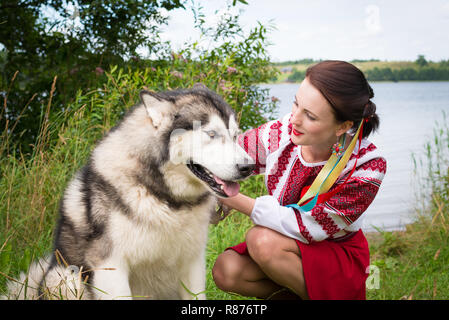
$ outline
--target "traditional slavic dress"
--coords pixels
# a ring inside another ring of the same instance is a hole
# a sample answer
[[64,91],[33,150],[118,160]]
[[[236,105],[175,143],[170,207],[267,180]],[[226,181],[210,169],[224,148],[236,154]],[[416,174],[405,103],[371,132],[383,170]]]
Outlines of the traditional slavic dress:
[[[386,162],[372,143],[365,139],[361,141],[360,151],[357,143],[349,160],[330,192],[342,184],[356,163],[356,168],[351,177],[341,189],[330,198],[320,197],[317,205],[306,213],[285,205],[296,203],[312,183],[326,162],[316,163],[308,163],[301,157],[301,146],[293,144],[290,139],[291,128],[290,113],[278,120],[271,121],[257,128],[249,130],[239,137],[239,143],[257,164],[253,174],[265,174],[265,183],[269,194],[257,198],[250,218],[257,225],[267,227],[296,240],[300,250],[307,291],[310,299],[366,299],[365,282],[368,275],[369,259],[369,250],[367,241],[361,229],[364,212],[372,202],[379,188],[386,171]],[[248,254],[245,242],[230,248],[241,254]]]

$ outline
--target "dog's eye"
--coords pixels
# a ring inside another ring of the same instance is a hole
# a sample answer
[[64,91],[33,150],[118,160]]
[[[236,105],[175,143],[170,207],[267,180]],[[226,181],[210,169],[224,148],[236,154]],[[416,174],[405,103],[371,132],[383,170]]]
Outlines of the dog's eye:
[[214,138],[218,135],[217,134],[215,131],[211,130],[206,132],[209,136],[209,137]]

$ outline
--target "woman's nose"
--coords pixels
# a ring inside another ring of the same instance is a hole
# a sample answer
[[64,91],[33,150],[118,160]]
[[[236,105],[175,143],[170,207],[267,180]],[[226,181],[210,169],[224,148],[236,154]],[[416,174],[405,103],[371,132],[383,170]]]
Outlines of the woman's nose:
[[292,114],[291,121],[290,121],[292,124],[299,125],[301,124],[301,120],[300,113],[298,110],[294,110]]

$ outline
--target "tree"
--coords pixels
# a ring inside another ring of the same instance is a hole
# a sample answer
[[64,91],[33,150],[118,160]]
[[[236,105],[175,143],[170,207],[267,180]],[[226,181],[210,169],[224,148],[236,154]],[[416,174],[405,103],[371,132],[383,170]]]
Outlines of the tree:
[[[8,107],[0,111],[0,127],[5,128],[8,123],[14,123],[23,111],[22,118],[10,138],[20,141],[25,152],[30,144],[34,143],[38,132],[39,120],[50,94],[51,83],[57,75],[56,89],[52,99],[52,108],[62,109],[75,95],[77,90],[95,87],[101,84],[104,70],[111,64],[121,65],[126,62],[137,64],[139,60],[137,49],[145,46],[150,52],[159,52],[161,56],[169,53],[169,48],[158,40],[160,25],[165,24],[167,19],[160,14],[161,9],[170,10],[184,7],[185,0],[104,0],[100,1],[82,0],[7,0],[0,3],[0,94],[8,98]],[[19,70],[13,82],[11,80]]]
[[417,66],[423,67],[427,65],[428,65],[428,64],[427,60],[426,60],[424,55],[418,55],[418,57],[416,61],[414,62],[419,65]]

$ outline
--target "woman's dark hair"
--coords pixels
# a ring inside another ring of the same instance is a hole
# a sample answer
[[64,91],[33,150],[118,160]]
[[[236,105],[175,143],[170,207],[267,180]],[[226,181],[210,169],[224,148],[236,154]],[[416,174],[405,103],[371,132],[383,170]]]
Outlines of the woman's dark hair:
[[363,126],[363,131],[362,135],[364,138],[369,136],[371,132],[375,131],[379,125],[379,118],[376,112],[376,106],[371,100],[374,96],[373,90],[367,81],[362,71],[348,62],[328,60],[330,61],[323,61],[308,68],[306,72],[306,76],[312,85],[320,91],[333,108],[337,121],[343,122],[348,120],[354,122],[353,130],[356,131],[362,120],[367,119]]

